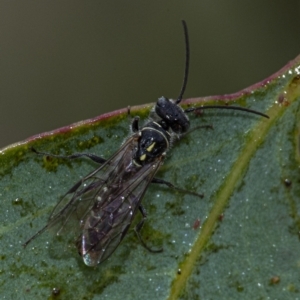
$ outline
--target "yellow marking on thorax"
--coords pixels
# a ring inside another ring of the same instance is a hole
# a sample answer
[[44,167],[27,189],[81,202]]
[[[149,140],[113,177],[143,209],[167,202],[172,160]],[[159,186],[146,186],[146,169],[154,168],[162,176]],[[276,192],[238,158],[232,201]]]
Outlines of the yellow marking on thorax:
[[146,150],[148,151],[146,152],[152,152],[153,149],[156,143],[157,142],[153,142]]
[[146,158],[146,154],[144,154],[140,156],[140,161],[144,161]]

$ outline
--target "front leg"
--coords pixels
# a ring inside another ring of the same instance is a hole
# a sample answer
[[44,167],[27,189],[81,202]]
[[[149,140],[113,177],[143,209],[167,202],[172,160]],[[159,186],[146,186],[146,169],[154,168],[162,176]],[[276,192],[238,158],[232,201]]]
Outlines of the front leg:
[[204,196],[203,194],[199,194],[195,192],[194,192],[184,189],[179,188],[175,186],[171,183],[162,179],[157,178],[153,178],[151,182],[151,183],[162,184],[166,185],[167,186],[172,189],[174,189],[182,193],[190,194],[198,197],[203,198]]
[[43,155],[51,157],[66,159],[74,159],[82,157],[86,157],[97,163],[102,164],[106,162],[106,159],[103,158],[95,155],[94,154],[84,153],[75,153],[67,156],[61,155],[55,155],[50,153],[42,152],[37,151],[35,148],[31,147],[31,151],[39,155]]

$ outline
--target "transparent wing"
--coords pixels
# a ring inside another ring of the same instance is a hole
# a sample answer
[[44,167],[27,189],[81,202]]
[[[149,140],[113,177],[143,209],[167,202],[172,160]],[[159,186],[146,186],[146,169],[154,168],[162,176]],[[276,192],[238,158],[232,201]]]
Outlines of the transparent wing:
[[96,199],[97,195],[104,185],[113,180],[112,178],[122,164],[120,162],[124,161],[128,156],[133,155],[134,148],[136,145],[136,135],[131,135],[114,155],[102,165],[98,168],[76,183],[65,195],[58,203],[53,210],[46,225],[28,240],[24,243],[24,247],[47,229],[52,228],[56,231],[58,235],[68,232],[76,233],[79,234],[79,231],[82,226],[82,221],[84,218],[92,208]]
[[137,166],[132,162],[132,158],[137,148],[138,135],[134,134],[129,138],[114,155],[101,166],[78,182],[70,189],[53,210],[49,218],[47,225],[39,231],[24,244],[25,246],[45,230],[51,228],[55,229],[58,235],[63,235],[67,234],[77,238],[76,244],[81,254],[86,265],[94,266],[102,262],[110,256],[124,237],[128,230],[142,198],[148,186],[162,162],[162,157],[159,157],[155,162],[141,167]]
[[94,266],[102,262],[110,256],[127,233],[133,218],[140,204],[140,202],[148,186],[162,162],[162,158],[158,158],[156,162],[139,168],[135,166],[128,166],[121,174],[120,178],[123,178],[123,182],[119,183],[114,180],[112,188],[105,191],[105,189],[100,192],[100,194],[108,193],[105,201],[97,203],[97,207],[93,208],[85,220],[84,227],[81,234],[78,239],[77,244],[78,249],[81,254],[86,265]]

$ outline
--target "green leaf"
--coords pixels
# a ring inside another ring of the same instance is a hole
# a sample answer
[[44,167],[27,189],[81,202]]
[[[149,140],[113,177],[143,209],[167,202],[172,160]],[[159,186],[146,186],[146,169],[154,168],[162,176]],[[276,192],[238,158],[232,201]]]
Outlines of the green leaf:
[[[213,129],[198,129],[183,137],[169,152],[164,164],[157,175],[181,188],[205,194],[203,199],[153,184],[149,188],[142,202],[148,213],[148,219],[142,231],[142,236],[151,247],[163,246],[164,252],[157,254],[148,253],[140,244],[133,231],[129,232],[122,243],[107,261],[95,268],[85,266],[75,247],[71,247],[63,237],[59,239],[49,230],[33,241],[24,249],[21,245],[39,229],[44,226],[51,211],[62,195],[81,178],[95,168],[96,164],[87,159],[66,160],[39,156],[30,151],[30,147],[55,154],[68,154],[76,152],[88,152],[107,158],[115,152],[129,134],[129,120],[126,109],[118,111],[37,136],[3,149],[0,157],[1,185],[0,192],[1,210],[0,214],[1,224],[0,231],[1,243],[0,296],[9,299],[226,299],[294,299],[299,297],[300,285],[300,202],[299,174],[300,156],[300,56],[279,72],[266,80],[233,95],[229,95],[186,100],[183,106],[230,103],[268,113],[269,119],[238,111],[217,110],[206,110],[201,114],[190,113],[191,127],[213,124]],[[132,115],[138,115],[145,121],[151,106],[132,108]],[[142,216],[137,215],[135,225]]]

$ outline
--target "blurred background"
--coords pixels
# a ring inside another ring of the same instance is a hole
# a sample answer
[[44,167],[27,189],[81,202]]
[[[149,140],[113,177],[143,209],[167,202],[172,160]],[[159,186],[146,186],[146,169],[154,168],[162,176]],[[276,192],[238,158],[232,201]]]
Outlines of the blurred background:
[[240,1],[236,0],[160,1],[120,1],[28,1],[0,1],[0,148],[33,135],[53,129],[124,107],[153,102],[160,96],[177,97],[182,84],[184,61],[184,41],[181,19],[185,19],[188,25],[191,51],[190,74],[188,85],[184,98],[230,93],[243,89],[271,75],[300,53],[300,0]]

